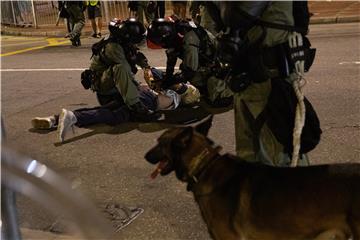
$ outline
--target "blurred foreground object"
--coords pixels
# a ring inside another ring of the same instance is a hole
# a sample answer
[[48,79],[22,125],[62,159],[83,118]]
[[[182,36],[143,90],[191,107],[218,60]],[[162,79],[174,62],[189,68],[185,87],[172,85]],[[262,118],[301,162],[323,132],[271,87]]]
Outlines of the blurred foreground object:
[[105,219],[96,211],[96,207],[90,201],[77,191],[71,188],[71,184],[45,165],[36,160],[20,155],[7,147],[2,146],[1,162],[2,166],[1,174],[2,188],[2,194],[1,198],[2,202],[2,235],[3,239],[10,239],[12,240],[21,239],[17,217],[15,196],[15,192],[20,193],[39,203],[41,205],[50,210],[50,212],[60,214],[72,223],[72,229],[75,229],[81,239],[105,239],[109,238],[113,231],[106,223]]

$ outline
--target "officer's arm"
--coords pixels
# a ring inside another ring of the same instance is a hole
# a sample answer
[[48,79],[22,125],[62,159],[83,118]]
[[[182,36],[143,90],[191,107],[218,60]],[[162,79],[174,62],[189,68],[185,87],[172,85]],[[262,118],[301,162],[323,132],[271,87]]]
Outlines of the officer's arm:
[[174,69],[177,61],[178,55],[177,50],[173,48],[171,48],[166,50],[167,61],[166,66],[166,78],[171,78],[174,72]]
[[189,81],[192,78],[199,67],[199,55],[200,41],[199,39],[194,32],[191,32],[185,35],[184,44],[184,52],[183,61],[181,67],[182,73],[185,81]]
[[150,65],[148,64],[148,60],[144,54],[138,51],[137,50],[136,57],[136,65],[140,66],[143,69],[144,73],[144,79],[149,86],[153,89],[157,89],[158,87],[154,81],[154,77],[152,73]]
[[136,55],[136,65],[140,66],[143,69],[151,68],[150,67],[149,63],[148,65],[148,60],[144,54],[138,51]]

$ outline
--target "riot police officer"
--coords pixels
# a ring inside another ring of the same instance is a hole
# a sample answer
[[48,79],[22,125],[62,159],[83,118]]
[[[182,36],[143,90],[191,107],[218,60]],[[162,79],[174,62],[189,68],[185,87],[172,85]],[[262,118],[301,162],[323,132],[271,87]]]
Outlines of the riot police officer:
[[123,21],[114,18],[109,24],[109,28],[110,34],[109,38],[93,45],[93,55],[90,67],[91,75],[91,89],[97,93],[98,100],[101,105],[107,104],[109,102],[115,100],[121,101],[128,106],[130,110],[144,117],[152,115],[153,111],[149,110],[139,99],[138,84],[134,79],[134,75],[137,71],[136,65],[140,66],[144,71],[145,78],[150,78],[152,74],[146,58],[141,52],[139,52],[135,45],[139,43],[144,39],[146,30],[142,24],[134,19],[130,19]]
[[85,2],[81,1],[65,1],[65,2],[64,6],[69,16],[69,18],[71,29],[70,33],[68,35],[72,43],[72,45],[76,47],[81,45],[80,36],[81,36],[81,32],[85,24],[85,17],[83,12],[85,9]]
[[[294,73],[286,51],[286,44],[291,33],[298,30],[306,34],[307,29],[297,29],[294,25],[293,2],[271,2],[265,1],[219,2],[207,2],[206,7],[217,26],[224,33],[219,37],[218,54],[221,65],[228,70],[227,85],[235,92],[234,97],[235,119],[236,149],[237,155],[248,161],[259,161],[274,165],[288,165],[290,161],[289,143],[283,140],[281,135],[291,136],[292,130],[287,133],[283,133],[288,130],[287,126],[278,126],[284,121],[276,121],[275,125],[279,128],[275,129],[273,125],[269,124],[268,111],[264,110],[270,106],[272,110],[278,110],[278,114],[282,114],[280,109],[268,102],[269,97],[274,97],[274,89],[278,87],[274,83],[281,85],[293,80]],[[289,116],[278,116],[272,111],[273,116],[278,120],[291,118]],[[307,165],[307,160],[304,154],[299,163]],[[259,126],[259,119],[263,119]]]
[[[178,83],[188,81],[195,86],[210,104],[214,106],[227,106],[232,103],[233,93],[227,88],[225,82],[211,75],[211,67],[215,56],[214,37],[202,27],[196,25],[192,22],[176,18],[176,16],[172,16],[168,20],[162,19],[155,19],[148,28],[147,38],[149,42],[156,44],[166,49],[167,58],[165,79],[162,84],[166,87]],[[178,59],[182,60],[179,73],[174,74],[174,68]]]

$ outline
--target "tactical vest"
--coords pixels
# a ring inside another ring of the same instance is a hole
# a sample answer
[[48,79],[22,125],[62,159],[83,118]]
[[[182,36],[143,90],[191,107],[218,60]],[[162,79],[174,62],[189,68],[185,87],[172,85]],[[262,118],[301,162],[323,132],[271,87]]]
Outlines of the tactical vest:
[[[110,37],[107,39],[102,39],[98,42],[92,45],[92,54],[91,58],[94,56],[99,56],[99,59],[101,62],[109,67],[113,65],[113,64],[106,60],[105,51],[105,47],[108,43],[117,41]],[[126,59],[129,64],[131,68],[131,71],[135,74],[137,73],[137,69],[136,65],[137,55],[139,49],[133,45],[129,44],[119,43],[122,47],[124,51]]]

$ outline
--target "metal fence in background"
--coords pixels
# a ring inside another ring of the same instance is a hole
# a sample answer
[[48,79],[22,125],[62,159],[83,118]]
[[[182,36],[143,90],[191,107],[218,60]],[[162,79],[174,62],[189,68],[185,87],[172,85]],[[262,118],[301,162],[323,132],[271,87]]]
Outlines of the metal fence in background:
[[[33,27],[50,26],[54,26],[57,20],[58,16],[58,1],[37,1],[33,0],[21,1],[16,0],[6,1],[0,0],[1,14],[1,24],[14,26],[25,27]],[[128,1],[101,1],[102,20],[106,22],[115,17],[123,19],[130,17],[130,12],[127,6]],[[167,13],[171,12],[171,1],[166,1],[165,7]],[[60,21],[60,24],[63,24],[63,21]],[[88,15],[85,13],[86,19]]]

